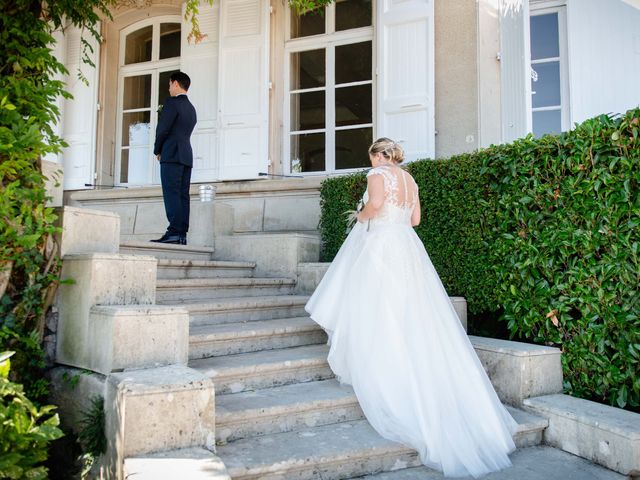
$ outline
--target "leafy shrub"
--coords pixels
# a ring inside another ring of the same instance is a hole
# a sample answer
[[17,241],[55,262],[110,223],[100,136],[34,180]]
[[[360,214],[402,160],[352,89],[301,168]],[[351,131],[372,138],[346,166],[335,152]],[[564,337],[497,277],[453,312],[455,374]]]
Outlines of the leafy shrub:
[[[561,136],[527,137],[508,145],[501,145],[444,160],[415,162],[407,166],[419,185],[424,222],[416,229],[449,293],[466,296],[470,312],[479,315],[500,312],[512,336],[561,348],[566,391],[571,394],[637,410],[640,405],[640,259],[640,109],[635,109],[620,117],[601,116],[587,121]],[[345,237],[343,211],[353,209],[367,185],[363,174],[327,179],[321,188],[323,260],[331,261]]]
[[364,172],[326,179],[322,184],[320,194],[321,215],[319,224],[322,240],[321,261],[330,261],[334,258],[347,235],[347,224],[346,211],[355,209],[358,202],[362,197],[366,188],[367,181]]
[[536,140],[530,137],[517,141],[496,157],[484,156],[484,170],[489,176],[490,188],[497,194],[496,227],[497,236],[492,248],[494,269],[497,275],[497,288],[510,330],[538,342],[562,347],[566,391],[578,396],[604,400],[622,407],[640,405],[640,267],[638,227],[640,223],[640,110],[634,110],[617,119],[604,116],[586,121],[568,134]]
[[50,442],[61,437],[62,433],[58,426],[59,422],[57,414],[50,413],[55,407],[50,406],[36,407],[26,396],[23,391],[22,386],[11,382],[8,378],[9,372],[9,357],[13,353],[5,352],[0,358],[0,478],[19,480],[25,479],[34,480],[47,479],[47,469],[41,465],[47,458],[48,447]]
[[[475,313],[497,310],[497,303],[494,293],[495,288],[494,275],[490,268],[487,238],[492,235],[492,203],[488,201],[492,197],[480,173],[481,165],[476,155],[461,155],[448,160],[420,161],[409,164],[406,168],[414,177],[419,186],[419,192],[422,209],[422,222],[415,230],[425,245],[434,264],[449,294],[463,296],[467,299],[469,311]],[[323,182],[321,189],[321,212],[320,227],[323,243],[322,256],[323,262],[332,260],[346,237],[346,218],[343,212],[354,208],[366,188],[366,177],[363,172],[340,177],[330,178]]]
[[102,396],[95,396],[91,398],[91,405],[87,411],[82,412],[81,428],[78,437],[83,447],[83,451],[94,457],[97,457],[106,452],[107,445],[105,433],[105,423],[104,400]]

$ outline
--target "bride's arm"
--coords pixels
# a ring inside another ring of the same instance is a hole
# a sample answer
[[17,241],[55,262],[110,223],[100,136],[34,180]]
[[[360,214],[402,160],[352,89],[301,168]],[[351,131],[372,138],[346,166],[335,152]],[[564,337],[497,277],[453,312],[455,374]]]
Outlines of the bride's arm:
[[411,219],[411,224],[412,226],[416,226],[420,224],[421,218],[421,208],[419,198],[412,212]]
[[384,202],[384,180],[382,175],[371,175],[367,177],[368,187],[367,186],[369,199],[362,211],[358,214],[357,218],[359,222],[364,222],[376,216],[378,212],[381,208]]

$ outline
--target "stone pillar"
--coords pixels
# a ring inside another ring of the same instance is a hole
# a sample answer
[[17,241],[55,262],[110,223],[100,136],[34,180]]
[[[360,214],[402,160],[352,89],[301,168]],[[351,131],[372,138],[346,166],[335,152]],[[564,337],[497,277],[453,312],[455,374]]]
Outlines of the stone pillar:
[[90,311],[95,305],[151,305],[155,303],[157,258],[149,256],[139,256],[97,253],[89,254],[65,255],[61,275],[62,283],[59,288],[57,300],[59,315],[56,361],[63,364],[90,369],[94,362],[93,357],[96,353],[92,347],[93,326]]

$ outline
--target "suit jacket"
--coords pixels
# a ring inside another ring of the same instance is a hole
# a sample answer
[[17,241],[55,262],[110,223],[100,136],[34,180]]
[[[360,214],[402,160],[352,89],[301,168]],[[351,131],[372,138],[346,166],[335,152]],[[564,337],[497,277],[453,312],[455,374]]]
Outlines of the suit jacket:
[[192,132],[196,124],[197,119],[195,109],[185,94],[174,97],[170,97],[166,99],[162,110],[159,117],[156,133],[154,148],[154,155],[160,155],[160,163],[180,163],[190,167],[193,167],[193,156],[190,138]]

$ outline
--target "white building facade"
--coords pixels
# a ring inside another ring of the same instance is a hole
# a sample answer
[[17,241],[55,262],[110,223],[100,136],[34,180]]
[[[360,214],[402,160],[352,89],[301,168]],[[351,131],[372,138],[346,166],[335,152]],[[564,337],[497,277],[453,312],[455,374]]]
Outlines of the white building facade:
[[[576,123],[602,113],[619,113],[640,105],[640,6],[629,0],[338,0],[321,12],[298,17],[283,0],[216,0],[212,6],[203,1],[198,18],[205,39],[197,44],[187,41],[192,26],[185,20],[180,0],[128,0],[113,12],[113,20],[102,21],[103,43],[92,45],[94,66],[82,63],[82,33],[69,27],[59,39],[56,53],[70,71],[67,84],[75,99],[61,102],[62,117],[58,130],[70,146],[55,161],[64,166],[64,190],[88,189],[95,185],[141,187],[159,184],[159,168],[152,154],[154,133],[171,72],[182,70],[193,79],[189,95],[199,114],[192,140],[194,148],[193,183],[251,179],[269,175],[322,176],[356,171],[368,165],[367,147],[377,136],[388,136],[402,143],[409,159],[442,157],[512,140],[532,132],[537,135],[567,131]],[[80,70],[88,82],[77,78]]]

